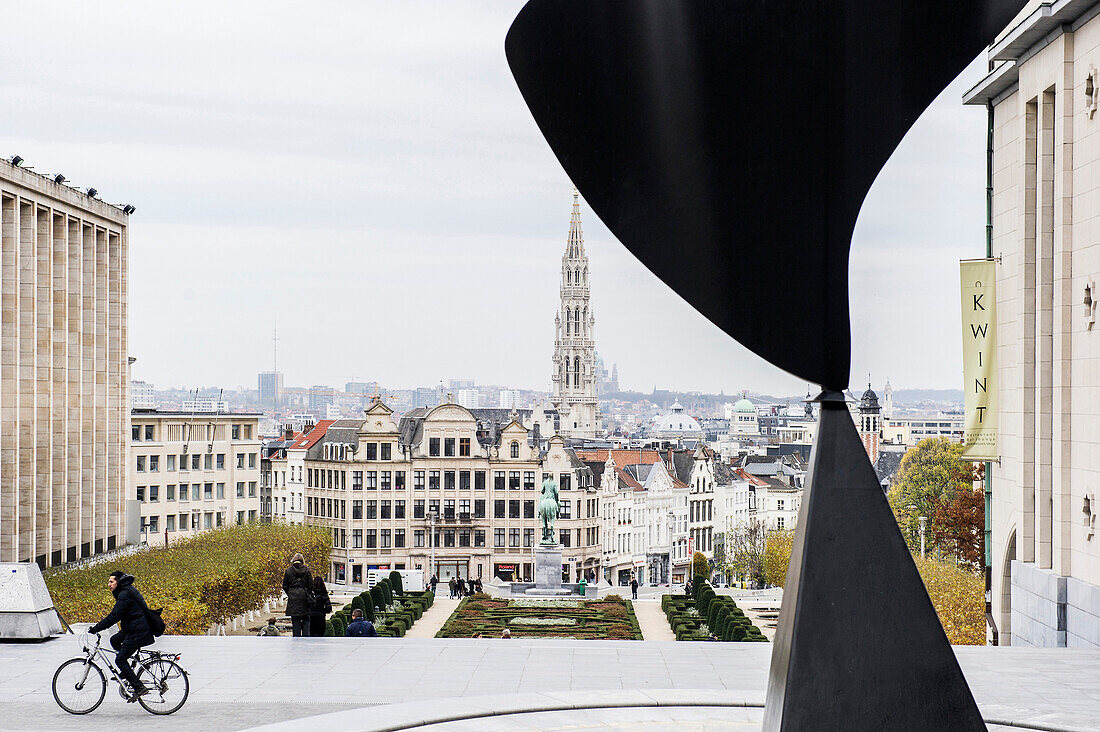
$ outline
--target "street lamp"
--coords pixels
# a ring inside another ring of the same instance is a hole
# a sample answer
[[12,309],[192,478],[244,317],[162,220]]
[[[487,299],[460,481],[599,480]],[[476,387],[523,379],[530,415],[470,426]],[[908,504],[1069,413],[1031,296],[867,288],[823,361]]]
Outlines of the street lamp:
[[429,506],[428,516],[429,526],[429,535],[428,540],[430,553],[429,574],[429,578],[436,576],[435,569],[435,558],[434,529],[435,523],[438,518],[438,508],[435,506]]
[[672,579],[673,551],[673,523],[675,515],[674,510],[670,509],[667,514],[668,518],[669,536],[669,548],[668,575],[667,580],[671,593]]

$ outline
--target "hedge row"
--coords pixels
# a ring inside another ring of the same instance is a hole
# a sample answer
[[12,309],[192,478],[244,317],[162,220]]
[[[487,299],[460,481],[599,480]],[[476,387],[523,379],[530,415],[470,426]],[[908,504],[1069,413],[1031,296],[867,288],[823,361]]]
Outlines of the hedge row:
[[[697,600],[682,596],[666,595],[662,597],[662,608],[678,640],[716,640],[730,642],[768,642],[760,630],[745,616],[743,612],[730,597],[717,595],[708,584],[698,589]],[[709,629],[709,634],[700,628],[705,624]]]
[[136,576],[135,585],[142,593],[150,607],[162,608],[168,634],[192,635],[205,633],[213,624],[225,622],[251,610],[259,610],[267,599],[280,597],[282,579],[291,557],[300,551],[311,568],[327,571],[331,544],[331,532],[301,525],[252,523],[246,525],[212,529],[164,547],[154,548],[75,569],[52,569],[45,572],[46,583],[56,606],[68,622],[95,622],[107,616],[115,601],[106,587],[107,576],[116,569]]
[[351,602],[332,615],[326,625],[326,636],[343,637],[347,626],[351,621],[351,614],[354,609],[362,610],[365,617],[374,624],[380,637],[402,637],[434,602],[434,594],[430,591],[400,593],[400,575],[396,582],[384,578],[368,591],[363,592],[353,598]]
[[[557,606],[551,601],[539,606],[515,603],[507,599],[496,599],[484,593],[478,593],[471,597],[464,598],[436,636],[440,638],[467,638],[476,637],[499,638],[506,627],[513,637],[556,637],[561,638],[642,640],[641,630],[631,604],[620,597],[612,595],[596,601],[570,600],[568,606]],[[513,622],[521,618],[557,619],[572,623],[560,625],[527,625]]]

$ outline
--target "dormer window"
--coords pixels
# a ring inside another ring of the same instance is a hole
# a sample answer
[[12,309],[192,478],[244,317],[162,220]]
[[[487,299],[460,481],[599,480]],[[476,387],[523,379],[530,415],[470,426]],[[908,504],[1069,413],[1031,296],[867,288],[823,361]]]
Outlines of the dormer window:
[[516,459],[520,457],[519,447],[519,443],[516,441],[512,441],[510,448],[510,454],[511,458]]

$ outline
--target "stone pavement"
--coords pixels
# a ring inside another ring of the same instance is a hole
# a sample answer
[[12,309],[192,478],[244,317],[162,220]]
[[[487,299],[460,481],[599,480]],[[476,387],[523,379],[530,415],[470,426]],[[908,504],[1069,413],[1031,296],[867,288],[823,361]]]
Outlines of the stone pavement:
[[404,638],[433,638],[457,607],[461,600],[437,596],[432,605],[413,625],[406,634]]
[[675,641],[676,637],[669,626],[667,618],[661,608],[660,601],[648,599],[644,600],[640,599],[631,602],[645,641]]
[[[764,702],[771,644],[551,640],[547,639],[370,639],[218,637],[165,637],[154,648],[180,652],[191,681],[191,697],[181,711],[167,718],[153,717],[136,705],[125,705],[112,686],[102,707],[85,717],[70,716],[57,707],[49,690],[53,671],[65,659],[78,654],[75,636],[65,636],[38,644],[0,644],[0,730],[162,730],[207,732],[244,729],[332,712],[345,714],[304,723],[312,730],[368,729],[388,711],[376,705],[411,703],[419,712],[484,707],[475,697],[502,695],[523,707],[524,695],[538,695],[544,702],[556,693],[583,694],[589,706],[654,707],[658,696],[670,707],[669,694],[681,693],[687,701],[702,692],[721,692],[721,699],[754,708]],[[982,710],[989,719],[1030,723],[1031,729],[1100,731],[1100,651],[963,647],[955,650]],[[556,729],[550,719],[480,719],[481,729]],[[676,725],[675,729],[719,729],[727,710],[716,711],[713,726]],[[667,711],[646,710],[629,713],[657,722]],[[576,699],[554,699],[557,709],[572,709],[580,704]]]

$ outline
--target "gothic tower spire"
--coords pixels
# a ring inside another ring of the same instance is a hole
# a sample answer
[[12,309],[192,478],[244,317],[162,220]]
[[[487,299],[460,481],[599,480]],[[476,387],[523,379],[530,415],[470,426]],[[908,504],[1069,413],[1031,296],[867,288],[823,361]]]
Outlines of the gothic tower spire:
[[553,360],[553,387],[551,399],[560,416],[560,434],[570,437],[596,437],[600,430],[598,408],[595,346],[593,333],[595,320],[590,306],[589,273],[588,259],[584,247],[578,191],[574,187],[574,197],[566,246],[562,259],[560,291],[561,303],[555,318],[555,346]]

